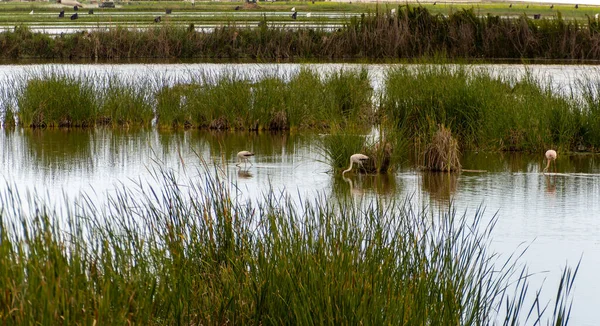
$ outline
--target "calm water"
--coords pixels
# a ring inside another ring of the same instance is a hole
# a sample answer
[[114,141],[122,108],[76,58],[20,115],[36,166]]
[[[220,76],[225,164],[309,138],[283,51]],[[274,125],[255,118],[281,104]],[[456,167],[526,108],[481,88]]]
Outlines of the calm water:
[[[153,130],[136,131],[101,129],[90,131],[30,130],[26,129],[0,130],[0,175],[4,180],[0,189],[12,184],[21,191],[33,190],[43,193],[60,204],[63,194],[74,197],[83,192],[102,198],[121,184],[130,185],[139,180],[151,180],[150,170],[160,165],[192,178],[203,172],[202,161],[221,166],[227,178],[241,187],[244,197],[257,198],[271,187],[309,198],[316,195],[336,196],[347,192],[358,198],[413,199],[413,205],[435,211],[448,207],[451,201],[458,211],[473,215],[479,206],[484,205],[487,219],[499,214],[492,244],[494,250],[506,256],[525,246],[529,247],[522,261],[528,264],[530,272],[537,273],[534,285],[539,284],[546,278],[546,299],[552,295],[562,268],[565,264],[574,266],[582,256],[582,263],[576,283],[572,325],[598,325],[596,309],[599,305],[600,281],[597,276],[600,270],[600,156],[559,154],[558,175],[546,176],[539,174],[543,164],[541,155],[501,153],[466,153],[462,159],[463,168],[488,171],[483,173],[434,174],[418,171],[408,162],[395,174],[387,177],[355,176],[346,180],[332,174],[319,148],[319,138],[327,136],[308,133],[294,134],[202,132],[198,131],[164,132]],[[149,72],[164,74],[170,80],[177,78],[184,79],[200,68],[218,72],[233,68],[227,65],[81,65],[59,66],[72,72],[113,72],[128,78],[136,78]],[[576,77],[590,71],[589,67],[536,66],[534,72],[543,78],[553,76],[551,81],[558,91],[569,89]],[[285,65],[237,65],[236,70],[251,74],[269,69],[288,74],[299,69],[299,65]],[[235,167],[235,154],[240,150],[256,151],[253,167],[240,170]],[[16,74],[22,74],[40,66],[0,66],[0,79],[8,79]],[[369,66],[374,87],[379,90],[386,65]],[[525,68],[517,66],[494,66],[502,72],[522,73]],[[357,65],[316,65],[322,70],[342,68],[355,69]]]

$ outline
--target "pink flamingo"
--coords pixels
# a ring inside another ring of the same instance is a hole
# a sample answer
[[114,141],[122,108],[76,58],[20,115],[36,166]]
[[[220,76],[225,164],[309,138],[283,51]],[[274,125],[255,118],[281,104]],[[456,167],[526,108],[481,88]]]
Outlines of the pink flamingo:
[[557,159],[557,153],[556,151],[551,149],[551,150],[546,151],[545,156],[545,157],[547,161],[547,165],[543,172],[544,173],[548,170],[552,162],[554,161],[554,170],[556,173],[556,164],[555,160]]
[[350,167],[342,172],[342,176],[346,173],[352,170],[353,164],[355,163],[361,167],[363,166],[363,162],[369,159],[369,157],[365,155],[361,154],[354,154],[350,156]]
[[246,165],[246,163],[250,163],[250,166],[252,166],[252,164],[253,163],[249,162],[248,158],[255,155],[253,152],[245,151],[241,151],[237,153],[237,157],[238,163],[235,165],[239,167],[242,161],[244,161],[244,168]]

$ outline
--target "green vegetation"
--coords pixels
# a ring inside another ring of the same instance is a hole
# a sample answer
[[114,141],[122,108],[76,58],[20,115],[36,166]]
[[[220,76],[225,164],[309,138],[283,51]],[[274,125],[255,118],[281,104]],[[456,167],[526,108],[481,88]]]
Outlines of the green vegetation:
[[366,70],[341,70],[322,75],[308,69],[303,69],[286,80],[282,77],[265,75],[254,81],[248,76],[232,73],[216,77],[201,72],[191,76],[193,82],[185,83],[177,81],[145,79],[139,82],[126,81],[118,78],[114,75],[98,76],[84,74],[76,75],[59,71],[43,71],[30,76],[21,76],[21,82],[13,85],[12,93],[18,94],[19,119],[23,125],[34,127],[83,127],[108,124],[116,126],[149,126],[156,112],[160,128],[196,128],[250,130],[286,130],[291,128],[312,129],[325,129],[334,126],[370,126],[375,118],[371,97],[373,93]]
[[97,115],[96,104],[92,80],[60,73],[56,71],[43,72],[38,76],[34,76],[26,82],[26,85],[22,92],[18,92],[19,120],[28,126],[37,127],[86,127],[94,125]]
[[486,325],[501,322],[509,326],[526,320],[557,325],[568,325],[571,304],[571,292],[577,269],[565,268],[552,303],[541,302],[541,289],[529,294],[529,275],[515,256],[501,259],[487,249],[495,218],[487,223],[480,210],[470,217],[457,215],[454,209],[434,215],[423,211],[415,212],[410,202],[399,204],[376,202],[358,208],[343,199],[320,198],[295,204],[288,196],[273,192],[265,194],[263,204],[234,201],[238,194],[229,192],[237,188],[205,171],[196,171],[194,178],[179,180],[170,171],[155,171],[156,187],[144,183],[121,189],[97,207],[97,201],[87,197],[66,201],[70,206],[58,211],[35,195],[22,198],[9,188],[1,193],[0,228],[0,319],[4,324],[227,324],[379,324]]
[[397,128],[410,138],[417,148],[423,149],[441,124],[447,127],[457,139],[461,149],[484,149],[512,151],[540,151],[550,148],[597,151],[600,143],[595,128],[599,120],[598,97],[593,84],[587,79],[581,80],[579,89],[572,89],[571,93],[583,92],[586,100],[582,103],[575,97],[561,95],[549,86],[544,87],[529,74],[519,79],[495,76],[491,72],[467,68],[467,66],[423,65],[416,67],[406,66],[397,68],[388,72],[381,108]]
[[[386,73],[382,94],[374,94],[366,69],[338,69],[324,74],[305,67],[287,76],[268,71],[254,77],[230,71],[217,76],[204,72],[189,72],[189,78],[173,80],[150,76],[134,81],[122,79],[113,74],[98,76],[81,73],[77,75],[56,70],[35,72],[21,77],[7,89],[3,110],[15,112],[21,125],[33,127],[90,127],[98,125],[109,125],[117,127],[149,127],[156,116],[158,127],[162,129],[193,128],[220,130],[328,130],[334,134],[322,144],[335,170],[345,167],[350,154],[361,153],[374,158],[365,167],[368,172],[386,172],[407,157],[395,157],[396,153],[405,153],[408,144],[419,156],[425,153],[440,125],[445,126],[455,139],[460,150],[540,151],[554,147],[562,151],[598,151],[600,147],[600,86],[584,75],[567,95],[551,88],[551,80],[539,81],[527,73],[522,77],[509,77],[474,67],[457,65],[408,65],[391,68]],[[372,127],[378,128],[381,139],[371,140],[354,136],[368,133]],[[11,113],[4,115],[7,125],[14,125]],[[334,145],[340,141],[341,136],[348,148]]]
[[[331,30],[324,28],[302,28],[291,30],[284,26],[271,24],[277,18],[255,17],[251,25],[232,16],[213,20],[214,30],[198,32],[191,25],[203,22],[186,19],[182,22],[171,21],[171,16],[159,25],[153,23],[153,17],[143,17],[149,22],[145,29],[128,29],[125,22],[109,29],[101,28],[88,32],[68,34],[55,37],[42,33],[32,33],[27,25],[17,25],[14,30],[0,33],[0,57],[7,59],[34,58],[57,59],[85,58],[89,59],[162,58],[275,60],[280,59],[408,59],[438,56],[453,59],[517,59],[600,60],[600,22],[591,15],[575,20],[567,20],[560,14],[548,19],[535,20],[526,15],[506,19],[492,13],[486,15],[474,9],[451,10],[447,15],[439,14],[421,6],[398,6],[395,14],[390,14],[390,8],[377,7],[373,12],[359,16],[355,14],[336,22],[340,26]],[[321,20],[312,23],[324,24],[328,22]]]

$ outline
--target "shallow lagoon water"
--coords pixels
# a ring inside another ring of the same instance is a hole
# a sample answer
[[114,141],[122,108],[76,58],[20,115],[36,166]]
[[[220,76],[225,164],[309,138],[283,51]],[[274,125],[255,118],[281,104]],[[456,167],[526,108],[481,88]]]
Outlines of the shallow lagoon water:
[[[564,264],[575,266],[581,257],[582,263],[575,285],[571,325],[597,325],[596,310],[599,302],[600,281],[597,277],[600,266],[600,155],[559,153],[558,173],[553,175],[540,174],[543,164],[542,154],[498,153],[465,153],[462,158],[463,168],[488,172],[449,174],[429,173],[417,170],[411,162],[405,162],[396,174],[386,177],[353,175],[346,179],[332,173],[319,148],[319,138],[327,136],[313,133],[246,133],[186,131],[128,130],[98,128],[92,131],[74,130],[0,130],[0,175],[4,180],[2,188],[11,185],[24,192],[36,190],[60,205],[63,195],[74,197],[83,192],[100,200],[117,187],[131,185],[139,180],[151,180],[151,172],[157,165],[174,170],[180,177],[195,178],[200,173],[206,173],[203,162],[237,185],[243,198],[261,199],[261,193],[272,187],[302,197],[352,195],[357,201],[370,199],[401,200],[411,197],[413,205],[433,211],[447,210],[450,204],[459,212],[472,217],[480,206],[486,209],[485,218],[490,219],[497,213],[498,219],[493,235],[492,249],[505,256],[528,247],[522,260],[535,275],[530,292],[546,278],[543,297],[550,300]],[[52,66],[76,73],[98,72],[116,73],[125,78],[138,78],[149,73],[159,73],[171,80],[178,78],[184,80],[200,68],[217,74],[235,67],[239,72],[257,76],[267,70],[283,74],[292,73],[302,66],[296,64],[247,65],[85,65]],[[576,77],[591,71],[587,66],[548,66],[532,66],[533,71],[560,91],[567,93]],[[41,66],[0,66],[1,86],[17,74],[25,74]],[[240,150],[256,151],[252,166],[240,169],[235,166],[235,154]],[[374,88],[379,91],[387,65],[368,65]],[[357,69],[362,65],[311,65],[322,71],[342,68]],[[524,66],[498,65],[493,68],[503,72],[523,73]]]
[[[284,190],[293,196],[311,197],[352,195],[356,201],[374,199],[403,200],[411,196],[413,205],[434,211],[446,210],[451,203],[457,211],[472,216],[480,206],[485,207],[487,220],[498,214],[492,245],[494,250],[505,256],[529,246],[523,258],[532,273],[539,273],[531,284],[538,285],[546,278],[546,295],[552,296],[561,268],[567,263],[574,266],[582,255],[582,265],[576,283],[572,325],[594,325],[596,320],[597,293],[600,289],[597,273],[600,267],[600,158],[592,155],[561,156],[558,162],[559,174],[549,176],[539,173],[543,163],[539,155],[467,153],[463,156],[463,165],[468,169],[488,170],[480,173],[445,174],[417,171],[409,161],[397,173],[388,177],[351,175],[346,180],[332,173],[319,148],[319,138],[327,136],[317,134],[219,133],[192,131],[179,132],[100,130],[90,131],[67,131],[55,130],[35,131],[18,129],[14,131],[4,130],[0,135],[0,173],[8,185],[13,185],[22,192],[37,191],[60,204],[64,195],[75,197],[84,192],[101,202],[104,195],[123,185],[128,186],[140,180],[152,181],[151,171],[158,166],[173,170],[181,177],[196,178],[199,173],[206,173],[203,161],[209,166],[209,171],[218,171],[240,189],[239,196],[256,200],[272,186],[276,191]],[[240,148],[256,151],[252,166],[235,167],[235,154]]]

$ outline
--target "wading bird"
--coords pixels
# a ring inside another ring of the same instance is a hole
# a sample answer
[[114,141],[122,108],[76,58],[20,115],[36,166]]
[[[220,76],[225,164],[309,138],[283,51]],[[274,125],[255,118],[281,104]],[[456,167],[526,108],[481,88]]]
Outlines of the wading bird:
[[64,10],[61,10],[58,17],[61,18],[65,17],[64,16]]
[[294,12],[291,16],[292,19],[296,19],[297,17],[297,12]]
[[342,176],[346,173],[352,170],[353,165],[355,162],[358,166],[363,167],[363,162],[369,159],[369,157],[365,155],[361,154],[354,154],[350,156],[350,165],[348,169],[343,171],[342,174]]
[[548,170],[552,162],[554,161],[554,169],[556,173],[556,164],[555,160],[557,159],[557,152],[554,150],[549,150],[545,152],[545,157],[547,161],[547,165],[543,172],[544,173]]
[[238,162],[236,165],[236,166],[240,166],[241,162],[244,161],[244,165],[245,167],[246,163],[250,163],[251,167],[252,165],[252,164],[249,160],[248,161],[249,157],[256,155],[252,152],[246,151],[241,151],[237,153],[237,158]]
[[76,13],[72,15],[71,15],[70,19],[73,20],[79,19],[78,18],[78,14]]
[[162,16],[158,16],[154,18],[154,22],[156,23],[160,23],[162,18],[160,17]]
[[290,10],[293,12],[297,11],[296,10],[296,8],[294,7]]

